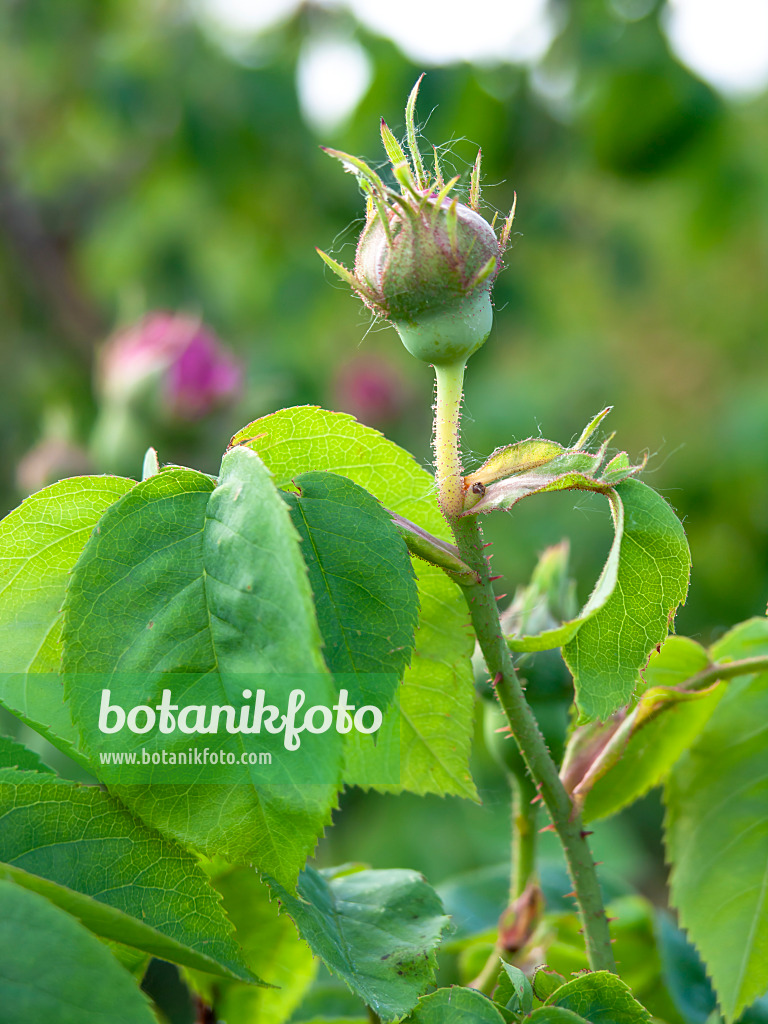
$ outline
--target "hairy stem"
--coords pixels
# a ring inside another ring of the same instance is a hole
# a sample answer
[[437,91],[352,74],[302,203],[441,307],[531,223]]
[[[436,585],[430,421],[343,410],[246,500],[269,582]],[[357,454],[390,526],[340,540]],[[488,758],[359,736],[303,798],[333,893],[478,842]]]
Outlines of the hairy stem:
[[580,914],[589,965],[592,970],[616,971],[609,930],[595,867],[581,820],[561,782],[557,769],[526,699],[503,633],[483,546],[482,532],[476,516],[460,517],[463,494],[459,448],[459,425],[464,365],[457,367],[436,367],[437,391],[435,426],[436,473],[440,506],[453,531],[460,557],[480,578],[480,584],[462,586],[474,629],[489,671],[493,678],[497,696],[536,788],[544,803],[563,848]]
[[589,964],[592,970],[616,971],[608,925],[596,872],[581,820],[559,778],[558,771],[527,702],[502,631],[493,589],[488,577],[488,564],[483,552],[482,532],[475,516],[453,520],[452,525],[462,559],[482,577],[480,585],[463,588],[476,634],[488,668],[495,681],[496,694],[564,850],[580,914]]
[[437,388],[434,425],[434,460],[439,504],[444,516],[449,522],[460,514],[463,508],[463,484],[459,437],[460,416],[465,362],[459,362],[451,365],[435,366]]

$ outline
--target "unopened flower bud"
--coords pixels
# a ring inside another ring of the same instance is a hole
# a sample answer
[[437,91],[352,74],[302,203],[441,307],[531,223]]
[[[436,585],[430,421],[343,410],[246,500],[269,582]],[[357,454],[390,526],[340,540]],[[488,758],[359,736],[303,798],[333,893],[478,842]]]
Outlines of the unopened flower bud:
[[438,366],[462,363],[485,342],[492,325],[491,289],[508,243],[514,207],[497,239],[493,226],[480,215],[480,153],[473,168],[467,205],[450,195],[459,178],[444,181],[436,151],[434,177],[428,177],[416,142],[414,115],[418,81],[408,101],[406,116],[410,161],[383,120],[380,133],[401,192],[389,188],[363,161],[335,150],[325,150],[356,175],[368,199],[366,224],[358,243],[354,273],[321,252],[326,263],[359,294],[367,307],[392,322],[409,352],[424,361]]

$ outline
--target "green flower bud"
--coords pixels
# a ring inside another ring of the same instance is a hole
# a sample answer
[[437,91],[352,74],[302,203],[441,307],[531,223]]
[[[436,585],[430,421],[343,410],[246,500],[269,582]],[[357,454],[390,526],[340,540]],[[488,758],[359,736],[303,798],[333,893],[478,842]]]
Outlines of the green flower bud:
[[482,344],[490,331],[492,320],[490,290],[499,260],[499,242],[490,224],[468,206],[446,199],[438,206],[436,196],[427,194],[422,205],[405,201],[387,213],[387,225],[376,211],[370,218],[359,240],[355,265],[356,278],[365,286],[364,301],[375,311],[394,323],[405,345],[414,356],[430,363],[445,363],[468,357]]
[[322,257],[357,293],[372,311],[392,322],[407,349],[420,360],[436,365],[461,364],[485,342],[492,325],[491,289],[508,242],[514,206],[498,238],[493,227],[478,212],[480,196],[480,152],[472,172],[468,205],[449,195],[459,179],[444,182],[436,151],[434,179],[428,179],[416,141],[413,112],[420,79],[409,97],[406,116],[410,161],[382,119],[381,135],[401,192],[389,188],[363,161],[335,150],[326,150],[356,176],[368,199],[366,224],[358,242],[354,274],[320,251]]

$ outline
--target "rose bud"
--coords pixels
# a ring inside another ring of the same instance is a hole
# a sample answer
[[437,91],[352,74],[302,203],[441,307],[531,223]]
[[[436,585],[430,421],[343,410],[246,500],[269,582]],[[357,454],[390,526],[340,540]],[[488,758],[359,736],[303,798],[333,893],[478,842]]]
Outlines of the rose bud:
[[491,287],[501,266],[501,258],[508,243],[514,212],[514,206],[498,238],[493,226],[479,214],[481,153],[472,170],[468,204],[450,195],[459,178],[444,182],[436,150],[434,176],[428,178],[416,140],[413,115],[420,78],[407,101],[406,120],[410,161],[385,122],[381,122],[382,140],[401,191],[391,189],[361,159],[327,148],[328,154],[340,160],[348,171],[354,173],[367,197],[367,222],[358,242],[354,273],[318,250],[325,262],[350,285],[374,313],[392,322],[407,349],[416,357],[435,366],[461,364],[486,341],[492,325]]

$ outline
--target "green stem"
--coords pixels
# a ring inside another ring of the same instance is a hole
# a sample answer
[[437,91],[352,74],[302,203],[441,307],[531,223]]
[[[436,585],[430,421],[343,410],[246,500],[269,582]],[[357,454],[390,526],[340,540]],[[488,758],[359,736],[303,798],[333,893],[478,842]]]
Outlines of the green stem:
[[592,970],[616,971],[608,924],[595,868],[581,820],[560,780],[557,769],[525,697],[504,637],[483,546],[482,532],[476,516],[460,517],[463,494],[459,448],[459,423],[464,365],[449,367],[436,367],[437,389],[435,432],[436,473],[440,506],[453,531],[460,557],[480,578],[480,584],[462,587],[477,638],[495,685],[496,694],[537,789],[549,814],[564,851],[580,914],[589,965]]
[[412,522],[396,513],[389,513],[396,528],[405,541],[410,552],[420,558],[443,569],[456,582],[470,584],[479,582],[478,576],[461,561],[454,546],[446,543]]
[[510,885],[510,904],[514,903],[523,893],[536,874],[536,849],[537,843],[536,820],[536,807],[532,802],[536,795],[535,787],[529,778],[510,774],[509,779],[512,796],[512,865]]
[[438,490],[438,501],[444,516],[449,522],[463,511],[463,484],[459,437],[459,427],[465,363],[460,361],[454,364],[435,366],[437,389],[433,440],[435,473]]
[[681,686],[686,690],[702,689],[711,683],[721,680],[726,680],[740,675],[760,672],[768,670],[768,656],[755,656],[750,658],[741,659],[730,662],[714,663],[685,681]]
[[[659,701],[651,711],[645,710],[641,701],[621,722],[617,728],[614,723],[612,733],[597,754],[593,754],[586,770],[575,783],[565,776],[565,784],[572,784],[572,798],[577,806],[581,809],[589,792],[598,780],[608,773],[619,761],[636,730],[645,727],[659,715],[664,713],[667,704]],[[690,677],[673,689],[688,692],[703,690],[712,683],[723,682],[739,676],[768,670],[768,656],[756,656],[729,662],[711,664],[705,669]]]
[[481,992],[490,997],[496,984],[496,981],[499,974],[501,957],[498,947],[494,946],[485,963],[479,975],[470,983],[470,987],[476,989]]

